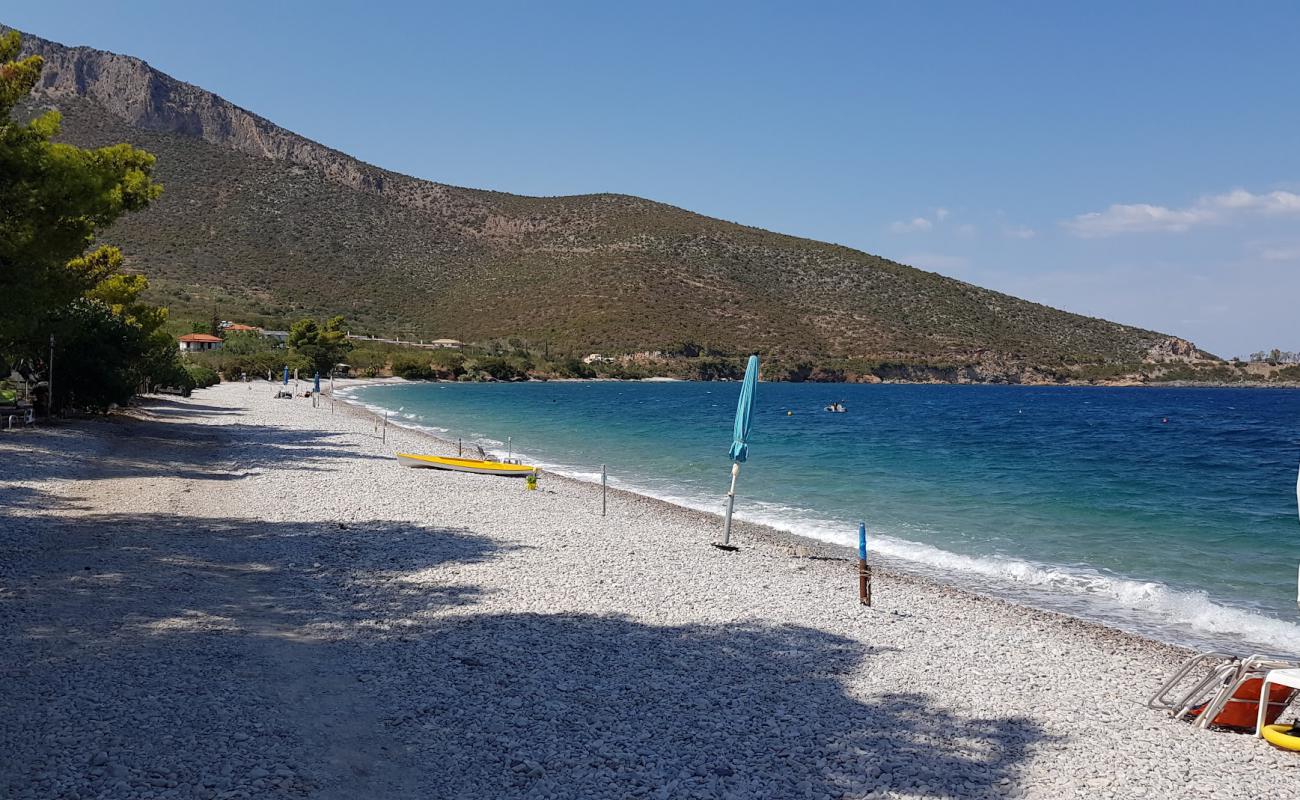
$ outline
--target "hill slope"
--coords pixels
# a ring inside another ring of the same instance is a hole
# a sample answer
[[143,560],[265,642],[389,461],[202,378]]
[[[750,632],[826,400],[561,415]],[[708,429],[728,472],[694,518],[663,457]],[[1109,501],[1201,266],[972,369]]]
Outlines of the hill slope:
[[132,266],[149,274],[166,303],[206,318],[215,303],[223,317],[283,318],[342,313],[377,332],[476,339],[516,337],[576,351],[628,351],[664,348],[688,340],[731,353],[760,350],[783,359],[839,358],[909,364],[980,364],[993,373],[1081,364],[1136,363],[1164,350],[1199,356],[1189,344],[1158,333],[1048,308],[854,250],[721,221],[641,198],[614,194],[537,198],[453,187],[384,171],[297,135],[197,87],[175,80],[139,60],[86,48],[69,48],[28,35],[24,47],[47,58],[34,104],[64,113],[64,139],[85,146],[127,141],[156,153],[165,196],[152,209],[119,222],[108,238],[126,249]]

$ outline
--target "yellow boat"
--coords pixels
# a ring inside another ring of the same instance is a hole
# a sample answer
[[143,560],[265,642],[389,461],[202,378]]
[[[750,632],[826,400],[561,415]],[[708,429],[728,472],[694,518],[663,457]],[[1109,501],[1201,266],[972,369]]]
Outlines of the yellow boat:
[[529,465],[483,460],[404,453],[395,453],[399,463],[407,467],[433,468],[481,474],[524,477],[534,472],[536,467]]

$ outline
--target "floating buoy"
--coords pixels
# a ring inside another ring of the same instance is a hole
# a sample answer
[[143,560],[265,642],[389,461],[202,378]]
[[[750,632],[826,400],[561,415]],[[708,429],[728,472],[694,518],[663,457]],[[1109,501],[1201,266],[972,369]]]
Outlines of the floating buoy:
[[1162,424],[1167,424],[1168,422],[1168,418],[1166,417],[1167,418],[1162,418]]
[[787,414],[787,416],[793,416],[793,411],[789,411],[788,409]]

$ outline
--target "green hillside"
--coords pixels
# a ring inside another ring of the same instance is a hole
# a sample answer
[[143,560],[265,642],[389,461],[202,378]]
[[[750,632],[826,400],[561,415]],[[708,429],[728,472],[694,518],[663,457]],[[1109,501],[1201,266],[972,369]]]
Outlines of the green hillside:
[[183,315],[281,323],[300,316],[345,313],[362,330],[417,338],[520,339],[562,351],[614,353],[669,349],[689,341],[727,354],[759,350],[784,361],[849,361],[901,365],[974,365],[989,378],[1040,368],[1054,375],[1087,366],[1136,364],[1172,340],[1167,335],[1052,309],[854,250],[738,225],[635,197],[612,194],[537,199],[447,186],[385,172],[303,139],[200,89],[171,79],[134,59],[35,40],[47,56],[48,91],[36,101],[64,112],[64,139],[85,146],[125,140],[155,153],[165,193],[154,208],[118,223],[109,236],[154,283],[157,297]]

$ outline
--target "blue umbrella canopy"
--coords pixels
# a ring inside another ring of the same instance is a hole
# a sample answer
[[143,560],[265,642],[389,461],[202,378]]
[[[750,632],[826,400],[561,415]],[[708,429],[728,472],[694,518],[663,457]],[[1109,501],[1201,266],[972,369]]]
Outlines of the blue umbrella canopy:
[[287,385],[289,378],[289,369],[287,365],[284,367],[283,380],[283,384]]
[[733,462],[731,470],[731,486],[727,496],[727,504],[724,522],[724,532],[723,543],[714,545],[726,550],[735,550],[729,545],[735,497],[736,480],[740,471],[740,463],[746,460],[748,447],[747,441],[750,434],[754,398],[759,369],[759,358],[751,354],[742,383],[733,430],[733,442],[729,451],[729,456]]
[[747,459],[748,441],[751,430],[753,404],[759,369],[759,358],[755,355],[751,355],[748,361],[739,397],[733,431],[733,441],[728,455],[734,462],[743,462]]

